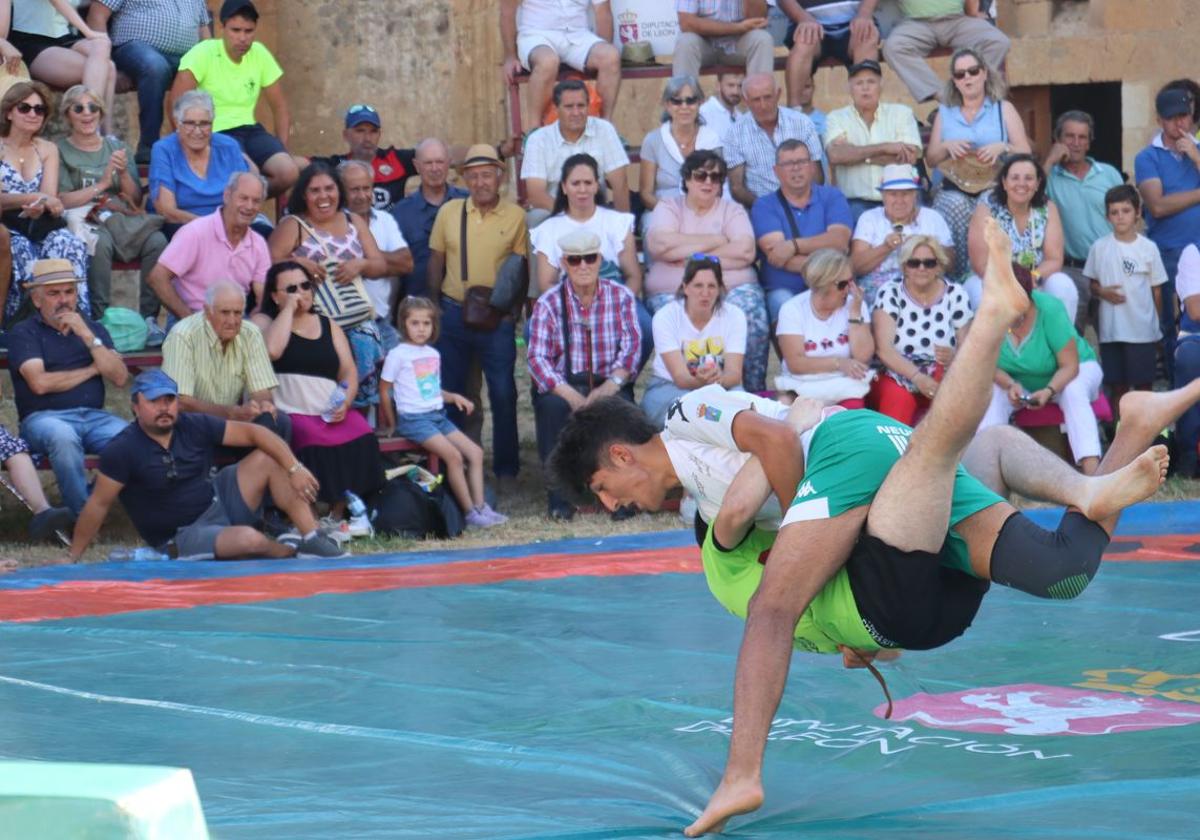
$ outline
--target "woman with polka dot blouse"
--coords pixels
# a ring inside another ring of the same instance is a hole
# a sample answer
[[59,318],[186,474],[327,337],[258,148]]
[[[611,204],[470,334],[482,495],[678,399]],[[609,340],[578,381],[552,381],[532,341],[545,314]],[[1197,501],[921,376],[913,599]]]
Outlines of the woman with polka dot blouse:
[[907,238],[900,250],[901,278],[884,284],[877,293],[872,320],[876,352],[887,373],[878,378],[872,392],[872,404],[879,411],[911,426],[925,411],[936,392],[945,369],[951,364],[957,345],[962,339],[972,316],[968,298],[960,285],[945,281],[944,274],[949,263],[948,255],[935,237],[918,235]]

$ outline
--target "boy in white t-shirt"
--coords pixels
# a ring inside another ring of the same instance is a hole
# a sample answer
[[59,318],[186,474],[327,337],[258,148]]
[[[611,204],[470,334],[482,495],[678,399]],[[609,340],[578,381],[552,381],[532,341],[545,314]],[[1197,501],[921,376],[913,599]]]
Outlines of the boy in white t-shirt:
[[395,433],[422,446],[446,463],[447,482],[470,527],[487,528],[507,522],[507,517],[493,510],[484,499],[483,466],[483,450],[452,423],[446,415],[444,403],[449,401],[466,414],[473,412],[474,404],[461,395],[442,390],[440,373],[440,354],[432,345],[437,335],[437,312],[432,302],[426,298],[409,296],[400,304],[398,315],[401,341],[386,357],[381,375],[380,400],[381,430],[388,435]]
[[1159,315],[1162,306],[1161,287],[1168,279],[1157,245],[1137,231],[1141,215],[1141,199],[1136,187],[1124,184],[1112,188],[1105,195],[1106,214],[1114,232],[1095,241],[1090,249],[1083,273],[1090,281],[1092,294],[1099,298],[1099,338],[1104,381],[1112,390],[1114,407],[1128,390],[1150,390],[1154,379],[1158,347],[1161,337]]

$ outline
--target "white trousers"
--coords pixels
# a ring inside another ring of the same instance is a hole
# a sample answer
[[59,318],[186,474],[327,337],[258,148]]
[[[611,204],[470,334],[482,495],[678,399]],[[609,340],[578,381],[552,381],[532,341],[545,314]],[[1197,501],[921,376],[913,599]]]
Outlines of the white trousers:
[[[1078,375],[1053,399],[1063,412],[1067,438],[1074,459],[1077,464],[1086,457],[1100,457],[1101,449],[1098,425],[1090,404],[1098,397],[1103,379],[1102,368],[1098,362],[1089,360],[1081,362]],[[992,400],[979,426],[979,430],[1008,423],[1014,410],[1006,391],[994,384]]]
[[[1039,290],[1049,294],[1061,301],[1066,308],[1070,320],[1074,324],[1078,315],[1079,297],[1079,290],[1074,281],[1070,276],[1062,272],[1057,272],[1047,277],[1043,278]],[[977,310],[982,294],[982,280],[977,274],[971,274],[963,283],[963,289],[967,293],[972,309]]]

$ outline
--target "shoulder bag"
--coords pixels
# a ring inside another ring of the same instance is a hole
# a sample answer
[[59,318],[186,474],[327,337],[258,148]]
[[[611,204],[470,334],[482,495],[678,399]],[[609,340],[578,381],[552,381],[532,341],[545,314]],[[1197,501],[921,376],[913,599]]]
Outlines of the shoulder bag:
[[[328,267],[336,265],[338,261],[312,227],[298,216],[293,216],[302,230],[319,244],[325,254],[327,270],[327,281],[316,283],[313,290],[315,307],[319,313],[324,314],[344,329],[348,329],[373,318],[374,309],[360,275],[355,277],[350,282],[343,284],[335,283],[329,275]],[[353,224],[349,217],[346,224]]]
[[467,201],[463,198],[460,227],[460,281],[463,287],[463,322],[465,326],[476,331],[489,332],[496,330],[506,314],[491,305],[493,290],[491,286],[469,285],[468,278],[467,205]]

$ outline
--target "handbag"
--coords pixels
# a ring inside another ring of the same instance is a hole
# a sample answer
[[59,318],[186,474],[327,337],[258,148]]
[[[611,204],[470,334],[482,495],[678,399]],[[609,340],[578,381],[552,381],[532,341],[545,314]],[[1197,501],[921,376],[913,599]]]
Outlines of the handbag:
[[[953,188],[968,195],[977,196],[993,185],[1006,156],[1002,156],[992,164],[985,163],[974,154],[969,154],[957,160],[951,158],[938,165],[937,169]],[[1003,117],[1003,104],[997,106],[996,110],[1002,142],[1007,142],[1008,137]]]
[[152,234],[161,230],[166,219],[156,214],[145,213],[141,209],[130,206],[123,198],[109,194],[103,194],[95,203],[84,221],[105,227],[113,241],[115,254],[119,260],[132,262],[140,258],[145,242]]
[[21,215],[22,211],[18,209],[11,209],[3,212],[2,219],[5,226],[11,231],[19,234],[32,242],[40,243],[54,231],[65,228],[68,224],[62,216],[54,216],[46,212],[35,218]]
[[460,280],[464,288],[463,297],[463,322],[465,326],[476,331],[487,332],[495,331],[507,313],[490,305],[494,288],[488,286],[468,284],[467,227],[467,215],[466,200],[463,199],[460,228]]
[[317,282],[313,287],[314,306],[319,313],[325,315],[344,329],[349,329],[373,318],[374,308],[366,291],[361,276],[357,276],[347,283],[341,284],[333,282],[329,275],[328,267],[337,263],[336,257],[331,254],[326,244],[309,224],[298,216],[293,216],[302,230],[319,244],[326,256],[327,280],[323,282]]

